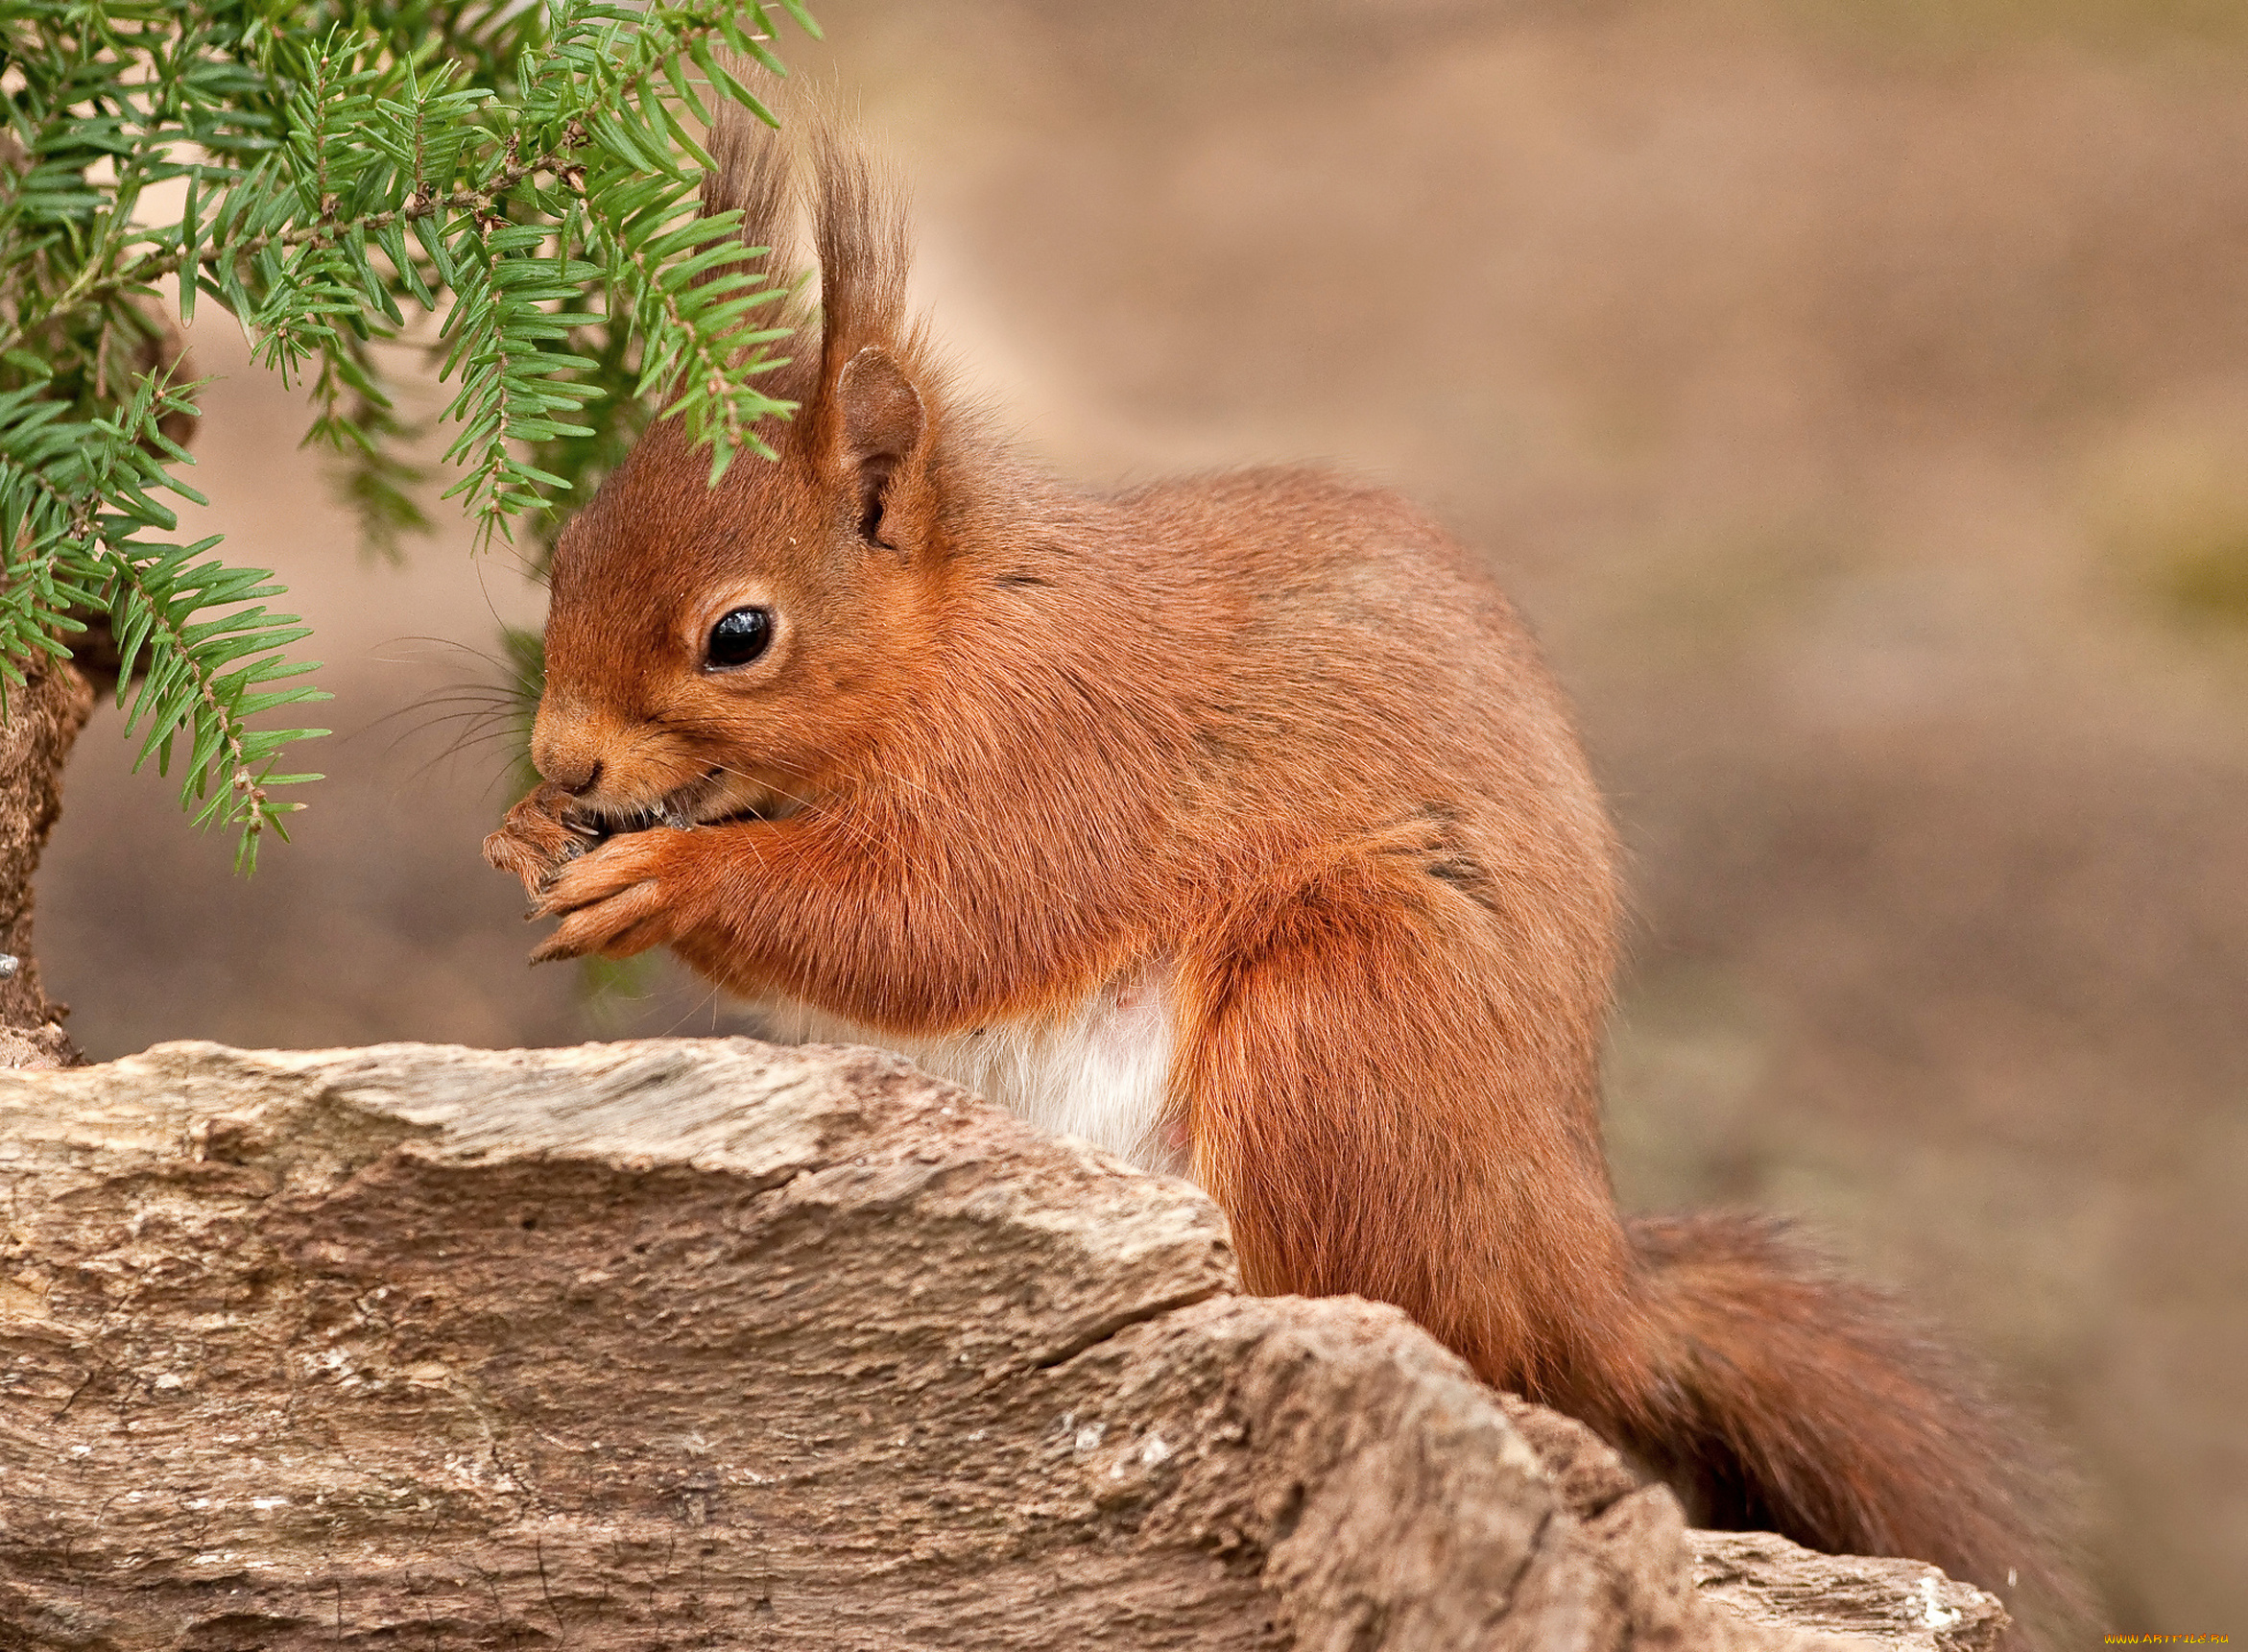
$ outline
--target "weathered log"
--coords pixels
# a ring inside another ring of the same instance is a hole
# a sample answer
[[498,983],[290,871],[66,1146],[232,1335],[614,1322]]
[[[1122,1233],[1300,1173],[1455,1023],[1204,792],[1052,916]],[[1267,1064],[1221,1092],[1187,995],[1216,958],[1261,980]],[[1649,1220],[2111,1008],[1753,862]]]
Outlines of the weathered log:
[[[1890,1647],[1982,1647],[2004,1620],[1996,1602],[1924,1567],[1716,1548],[1577,1425],[1495,1395],[1393,1308],[1241,1296],[1219,1212],[1197,1191],[1030,1129],[887,1056],[727,1041],[494,1053],[423,1046],[262,1055],[180,1043],[101,1067],[0,1073],[0,1166],[9,1227],[0,1271],[0,1647],[123,1649],[382,1645],[1354,1648],[1865,1647],[1810,1631],[1854,1629]],[[1757,1566],[1854,1567],[1854,1617],[1758,1589]]]

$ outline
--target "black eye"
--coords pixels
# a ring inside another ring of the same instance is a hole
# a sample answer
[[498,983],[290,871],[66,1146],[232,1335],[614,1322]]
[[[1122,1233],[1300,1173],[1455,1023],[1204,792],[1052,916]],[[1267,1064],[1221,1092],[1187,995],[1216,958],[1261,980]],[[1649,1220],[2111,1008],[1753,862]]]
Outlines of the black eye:
[[761,607],[745,607],[729,611],[712,628],[706,646],[706,664],[719,668],[740,666],[755,660],[768,649],[773,631],[771,611]]

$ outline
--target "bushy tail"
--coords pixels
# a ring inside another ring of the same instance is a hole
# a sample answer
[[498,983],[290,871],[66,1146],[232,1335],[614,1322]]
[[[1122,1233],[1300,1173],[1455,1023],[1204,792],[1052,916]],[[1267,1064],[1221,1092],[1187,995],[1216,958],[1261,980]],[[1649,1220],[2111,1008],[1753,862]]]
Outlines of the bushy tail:
[[2054,1644],[2090,1616],[2066,1540],[2073,1501],[2043,1435],[2000,1407],[1957,1356],[1911,1327],[1882,1293],[1837,1279],[1772,1219],[1699,1216],[1636,1221],[1630,1230],[1652,1335],[1654,1438],[1631,1443],[1681,1493],[1695,1522],[1720,1528],[1771,1530],[1822,1551],[1920,1558],[1999,1596],[2018,1622],[2012,1645]]

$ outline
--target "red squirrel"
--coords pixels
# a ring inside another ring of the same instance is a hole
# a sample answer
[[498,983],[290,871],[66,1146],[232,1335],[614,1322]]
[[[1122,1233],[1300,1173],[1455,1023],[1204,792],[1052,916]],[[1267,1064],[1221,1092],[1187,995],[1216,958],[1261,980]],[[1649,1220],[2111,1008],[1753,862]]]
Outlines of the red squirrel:
[[796,174],[807,171],[822,297],[781,386],[801,410],[774,434],[776,461],[739,460],[718,484],[676,419],[657,422],[565,531],[555,557],[534,760],[543,779],[485,846],[561,922],[537,959],[673,948],[698,974],[765,1010],[785,1036],[888,1046],[1040,1123],[1199,1183],[1227,1212],[1246,1282],[1260,1293],[1352,1294],[1399,1305],[1493,1383],[1578,1417],[1678,1487],[1701,1521],[1775,1530],[1823,1550],[1920,1557],[2017,1602],[2037,1586],[2065,1592],[2015,1434],[1869,1291],[1829,1279],[1767,1222],[1714,1216],[1626,1222],[1614,1209],[1599,1129],[1599,1046],[1615,967],[1614,833],[1559,691],[1509,603],[1447,533],[1396,494],[1307,469],[1256,469],[1090,495],[1020,464],[949,387],[905,301],[907,238],[897,196],[849,144],[824,136],[804,168],[748,123],[719,123],[705,209],[741,208],[746,246],[785,247]]

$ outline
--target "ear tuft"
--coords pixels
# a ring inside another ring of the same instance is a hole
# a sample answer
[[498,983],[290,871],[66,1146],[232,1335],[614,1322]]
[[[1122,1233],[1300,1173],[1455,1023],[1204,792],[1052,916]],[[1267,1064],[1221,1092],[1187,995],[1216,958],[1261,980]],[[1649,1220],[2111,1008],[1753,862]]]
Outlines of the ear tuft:
[[848,360],[864,346],[897,344],[906,331],[906,275],[910,260],[902,190],[894,174],[852,139],[836,111],[824,108],[807,123],[811,163],[805,178],[819,257],[823,322],[822,380],[832,386]]
[[[712,164],[702,179],[700,212],[705,217],[738,208],[742,214],[738,239],[744,247],[764,247],[772,250],[762,265],[767,273],[783,276],[793,257],[793,168],[789,143],[744,108],[713,92],[717,107],[705,141]],[[740,78],[748,78],[749,66],[729,57],[726,65]]]
[[843,368],[836,385],[845,473],[856,480],[861,536],[871,542],[900,548],[883,530],[893,477],[917,452],[927,425],[923,400],[898,361],[877,346],[861,348]]

